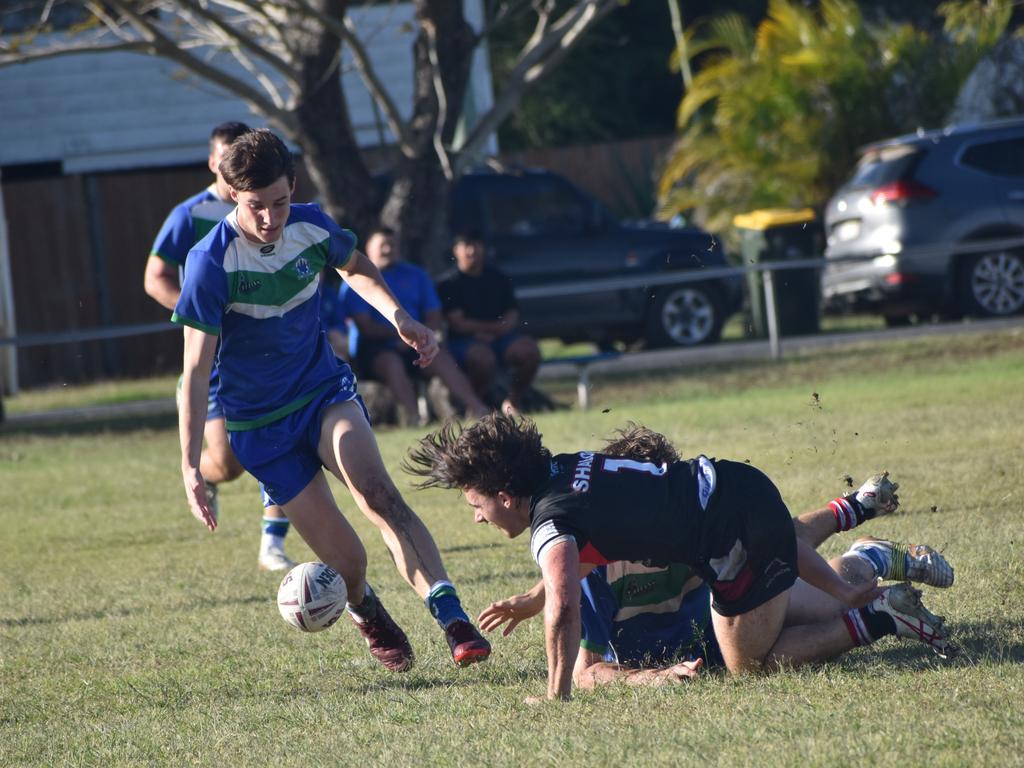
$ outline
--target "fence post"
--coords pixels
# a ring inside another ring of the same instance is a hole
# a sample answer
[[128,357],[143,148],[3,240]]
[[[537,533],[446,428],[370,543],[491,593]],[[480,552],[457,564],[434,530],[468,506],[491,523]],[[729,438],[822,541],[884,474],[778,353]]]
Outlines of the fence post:
[[[0,336],[13,336],[16,332],[8,232],[3,198],[2,175],[0,173]],[[13,348],[0,350],[0,421],[3,421],[2,400],[4,392],[10,395],[18,394],[18,349]]]
[[773,275],[772,269],[767,268],[762,271],[762,276],[764,287],[765,299],[766,321],[769,339],[771,358],[777,360],[781,358],[781,350],[779,338]]

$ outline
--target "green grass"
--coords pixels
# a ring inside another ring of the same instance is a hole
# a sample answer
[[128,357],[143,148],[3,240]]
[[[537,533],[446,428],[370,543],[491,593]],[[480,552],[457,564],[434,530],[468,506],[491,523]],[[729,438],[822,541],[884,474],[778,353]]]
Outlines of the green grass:
[[[0,434],[0,563],[0,765],[562,765],[573,762],[661,765],[1021,765],[1024,750],[1024,562],[1019,553],[1024,513],[1024,335],[1020,331],[871,345],[791,357],[781,363],[746,363],[657,376],[596,379],[592,411],[566,410],[537,418],[549,444],[555,451],[594,446],[629,418],[669,433],[683,452],[750,460],[773,477],[795,514],[843,492],[844,480],[887,467],[901,483],[901,512],[868,524],[862,532],[940,546],[957,568],[957,583],[950,591],[926,590],[928,606],[947,616],[964,653],[945,663],[921,645],[887,640],[822,666],[766,678],[727,679],[715,674],[677,688],[653,690],[615,686],[579,695],[570,705],[525,706],[523,698],[543,693],[545,666],[541,625],[534,621],[496,643],[492,661],[463,671],[451,667],[440,633],[417,598],[399,579],[378,536],[358,513],[349,515],[370,551],[370,577],[415,644],[419,663],[408,675],[390,675],[372,663],[355,631],[344,623],[319,635],[301,635],[278,618],[274,601],[278,577],[257,572],[258,511],[255,481],[248,478],[221,487],[222,526],[211,536],[185,510],[174,429],[103,429],[67,434]],[[528,586],[538,576],[524,540],[507,541],[472,519],[457,493],[408,491],[408,497],[434,533],[470,611]],[[396,468],[418,432],[392,429],[379,434],[388,466]],[[853,539],[850,533],[827,543],[823,552],[837,554]],[[313,559],[294,533],[288,543],[294,557]],[[354,511],[346,491],[335,484],[343,510]]]

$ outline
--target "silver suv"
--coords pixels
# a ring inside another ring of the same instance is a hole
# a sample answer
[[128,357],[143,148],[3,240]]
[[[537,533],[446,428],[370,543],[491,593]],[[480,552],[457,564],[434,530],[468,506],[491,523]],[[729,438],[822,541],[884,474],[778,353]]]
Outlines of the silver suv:
[[836,260],[823,271],[823,292],[827,310],[866,309],[882,313],[890,324],[906,323],[912,315],[1010,315],[1024,309],[1024,117],[983,124],[954,126],[941,131],[921,132],[866,146],[851,178],[835,194],[826,207],[827,258]]

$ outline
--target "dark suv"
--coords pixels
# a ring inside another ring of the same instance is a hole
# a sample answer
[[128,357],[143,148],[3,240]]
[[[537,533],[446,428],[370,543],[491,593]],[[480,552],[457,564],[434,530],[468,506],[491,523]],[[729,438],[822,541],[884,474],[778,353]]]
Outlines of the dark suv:
[[642,339],[650,346],[687,346],[718,340],[725,319],[739,308],[742,298],[742,281],[731,277],[655,286],[597,287],[581,294],[569,290],[593,280],[621,281],[634,276],[661,275],[674,271],[727,266],[720,242],[710,234],[694,228],[674,228],[654,222],[629,223],[616,221],[605,208],[560,176],[544,171],[503,172],[482,171],[466,173],[452,190],[452,230],[477,230],[485,237],[491,260],[510,276],[520,296],[520,306],[527,331],[538,337],[555,337],[566,341],[591,340],[605,347],[615,341],[631,342]]
[[[906,322],[912,315],[946,314],[1009,315],[1024,309],[1024,118],[967,126],[954,126],[941,131],[922,132],[866,146],[851,179],[839,189],[827,205],[825,219],[828,241],[825,257],[840,260],[826,268],[822,277],[826,307],[872,309],[884,315],[891,324]],[[853,261],[841,261],[843,257],[860,257]]]

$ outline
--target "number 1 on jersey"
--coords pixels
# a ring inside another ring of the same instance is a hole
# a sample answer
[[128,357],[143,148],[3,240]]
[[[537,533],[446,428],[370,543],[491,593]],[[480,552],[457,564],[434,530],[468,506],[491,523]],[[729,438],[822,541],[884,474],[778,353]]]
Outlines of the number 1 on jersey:
[[625,470],[642,472],[658,476],[665,475],[668,469],[667,465],[659,465],[649,462],[641,462],[629,459],[623,459],[605,458],[602,465],[602,469],[609,472],[617,472]]

